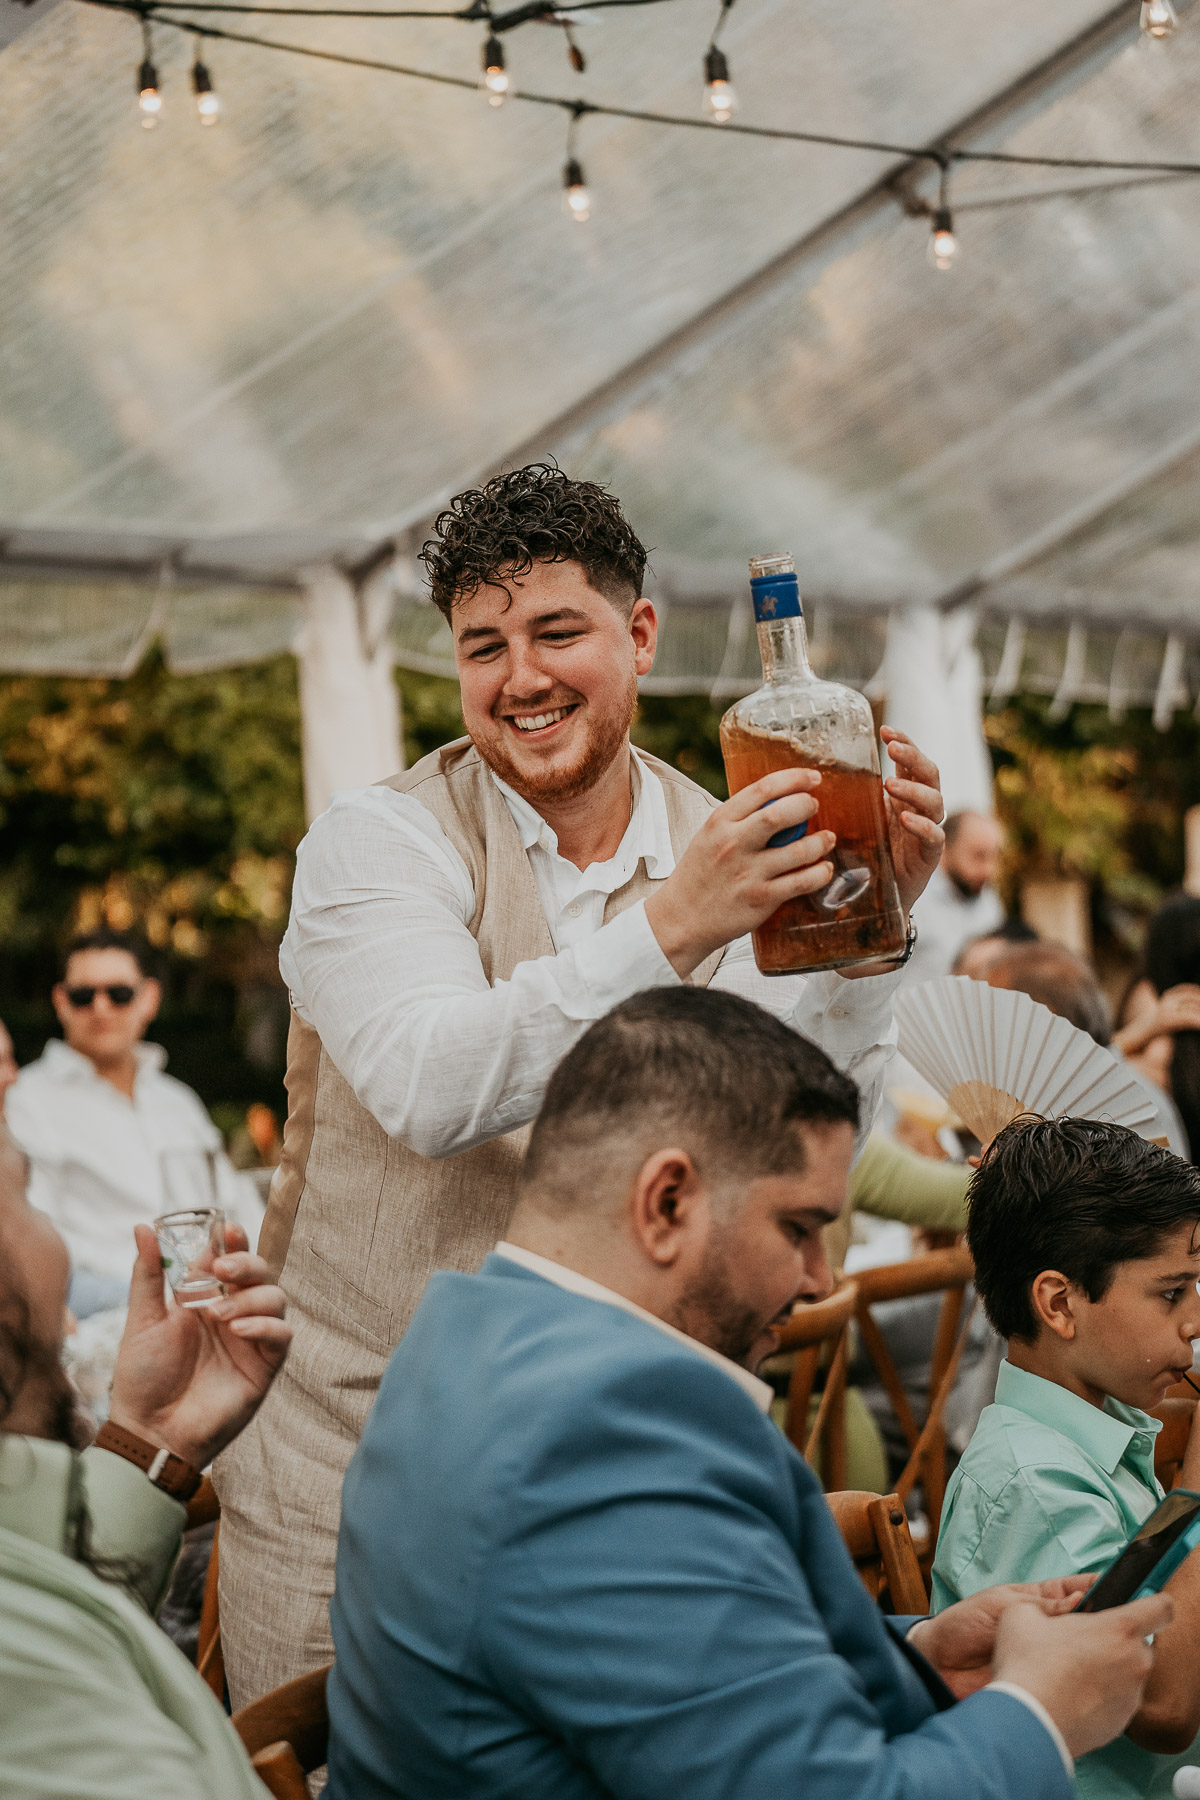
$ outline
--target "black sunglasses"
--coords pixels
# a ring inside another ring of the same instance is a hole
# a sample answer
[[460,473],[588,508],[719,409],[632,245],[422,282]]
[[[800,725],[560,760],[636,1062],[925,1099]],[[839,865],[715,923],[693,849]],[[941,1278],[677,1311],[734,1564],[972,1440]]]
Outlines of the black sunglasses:
[[127,984],[102,985],[98,986],[88,985],[67,987],[66,996],[72,1008],[83,1009],[91,1007],[98,993],[105,993],[113,1007],[124,1008],[131,1003],[137,991],[134,987]]

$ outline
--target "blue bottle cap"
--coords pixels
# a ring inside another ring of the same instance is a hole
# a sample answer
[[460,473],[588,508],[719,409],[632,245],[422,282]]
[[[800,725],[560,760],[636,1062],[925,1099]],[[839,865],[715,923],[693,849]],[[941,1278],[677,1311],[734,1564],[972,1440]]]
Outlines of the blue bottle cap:
[[803,616],[797,577],[794,572],[752,577],[750,583],[756,623]]

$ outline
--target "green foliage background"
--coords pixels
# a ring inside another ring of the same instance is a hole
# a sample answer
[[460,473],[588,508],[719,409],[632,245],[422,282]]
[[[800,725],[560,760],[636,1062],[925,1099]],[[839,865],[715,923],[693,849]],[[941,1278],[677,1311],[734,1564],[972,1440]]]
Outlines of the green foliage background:
[[[291,657],[209,675],[172,676],[155,652],[129,680],[0,679],[0,1003],[22,1061],[36,1055],[54,1026],[48,999],[59,948],[73,930],[101,922],[142,928],[161,954],[167,997],[155,1034],[167,1045],[173,1066],[229,1124],[251,1099],[263,1099],[281,1113],[287,1007],[275,960],[287,916],[294,851],[304,830],[296,667]],[[1010,831],[1009,896],[1026,872],[1080,874],[1092,885],[1099,923],[1131,946],[1143,913],[1182,876],[1182,813],[1200,798],[1200,726],[1189,715],[1160,736],[1143,713],[1114,724],[1101,709],[1078,707],[1057,723],[1042,700],[1022,699],[987,720],[1001,809]],[[701,698],[646,697],[638,709],[635,740],[721,797],[726,793],[718,741],[719,712]],[[456,684],[400,673],[409,762],[462,732]]]

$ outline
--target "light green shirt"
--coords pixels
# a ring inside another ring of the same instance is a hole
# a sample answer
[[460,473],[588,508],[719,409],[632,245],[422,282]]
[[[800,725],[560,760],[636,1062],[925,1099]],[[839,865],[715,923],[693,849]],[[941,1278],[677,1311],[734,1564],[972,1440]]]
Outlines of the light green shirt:
[[92,1519],[90,1552],[97,1557],[136,1557],[143,1572],[136,1586],[147,1607],[156,1608],[170,1579],[185,1518],[184,1510],[126,1460],[94,1448],[79,1456],[57,1443],[0,1433],[0,1788],[5,1800],[250,1800],[264,1800],[262,1788],[225,1713],[195,1671],[137,1601],[72,1558],[82,1507]]
[[[995,1403],[985,1409],[964,1457],[948,1483],[933,1571],[932,1608],[935,1612],[986,1587],[1012,1581],[1030,1581],[1104,1569],[1163,1497],[1152,1466],[1159,1420],[1109,1398],[1101,1410],[1062,1387],[1004,1362],[1000,1366]],[[1086,1800],[1168,1800],[1174,1770],[1197,1759],[1198,1744],[1179,1757],[1154,1755],[1122,1737],[1076,1763],[1077,1793]]]

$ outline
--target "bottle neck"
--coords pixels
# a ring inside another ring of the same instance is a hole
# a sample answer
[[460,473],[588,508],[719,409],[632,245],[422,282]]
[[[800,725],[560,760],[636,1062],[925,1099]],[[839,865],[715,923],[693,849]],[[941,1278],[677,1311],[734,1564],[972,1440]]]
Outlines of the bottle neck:
[[765,620],[757,624],[758,640],[765,680],[769,684],[804,678],[813,679],[813,674],[809,660],[805,627],[802,616],[793,616],[775,620]]

